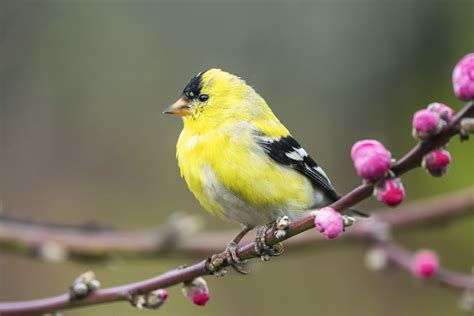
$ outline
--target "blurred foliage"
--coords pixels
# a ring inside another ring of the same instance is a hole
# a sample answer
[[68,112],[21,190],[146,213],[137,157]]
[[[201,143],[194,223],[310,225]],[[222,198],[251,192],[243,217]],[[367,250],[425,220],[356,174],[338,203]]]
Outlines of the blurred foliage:
[[[351,143],[362,138],[379,138],[398,158],[415,144],[410,135],[411,114],[432,101],[444,102],[459,110],[463,103],[455,99],[451,90],[451,68],[461,56],[473,50],[474,4],[473,0],[379,1],[375,0],[295,1],[144,1],[0,0],[0,124],[1,154],[0,198],[6,212],[45,220],[72,223],[95,220],[127,229],[156,227],[177,209],[202,214],[208,229],[236,226],[219,220],[203,212],[180,178],[175,158],[175,143],[182,125],[178,119],[161,115],[162,109],[177,98],[188,79],[204,68],[218,67],[240,75],[260,92],[292,133],[327,171],[340,191],[345,192],[360,182],[353,169],[349,154]],[[363,263],[365,245],[350,244],[338,245],[336,240],[332,246],[294,255],[289,248],[286,255],[266,264],[254,263],[251,276],[243,278],[233,274],[220,280],[208,277],[212,301],[202,310],[185,301],[177,287],[171,289],[171,297],[159,313],[163,315],[286,315],[461,315],[458,305],[459,296],[447,289],[422,285],[404,272],[393,270],[379,274],[367,271]],[[175,259],[123,261],[119,258],[111,265],[49,264],[0,254],[0,301],[36,298],[63,292],[76,275],[92,267],[105,287],[146,278],[194,259]],[[474,218],[466,218],[445,226],[398,232],[396,237],[413,249],[429,247],[439,251],[445,265],[467,272],[474,262],[472,247]],[[449,147],[454,160],[447,178],[433,179],[420,169],[404,177],[408,201],[473,185],[473,143],[461,144],[454,139]],[[66,315],[141,315],[145,313],[119,303],[67,312]],[[368,209],[381,206],[371,199],[362,205]]]

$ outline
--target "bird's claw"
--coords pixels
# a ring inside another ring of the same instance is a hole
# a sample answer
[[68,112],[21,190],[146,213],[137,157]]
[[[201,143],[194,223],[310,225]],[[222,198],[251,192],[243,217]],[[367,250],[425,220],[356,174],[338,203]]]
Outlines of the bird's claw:
[[259,255],[262,261],[267,261],[271,259],[271,257],[281,255],[283,252],[283,247],[281,243],[278,243],[270,247],[266,242],[266,238],[267,232],[275,226],[275,222],[264,226],[259,229],[256,236],[255,243],[255,251],[257,255]]
[[247,260],[242,260],[238,257],[237,252],[239,245],[235,242],[231,241],[227,246],[225,250],[222,254],[217,254],[212,256],[208,258],[206,264],[206,268],[207,272],[215,276],[220,277],[226,275],[227,271],[223,266],[225,260],[228,265],[232,266],[236,272],[245,275],[249,273],[241,266],[247,262]]
[[232,241],[227,246],[225,251],[227,263],[233,267],[235,271],[239,273],[245,275],[249,273],[245,269],[241,266],[249,261],[247,260],[242,260],[238,257],[237,252],[237,251],[239,247],[237,243]]

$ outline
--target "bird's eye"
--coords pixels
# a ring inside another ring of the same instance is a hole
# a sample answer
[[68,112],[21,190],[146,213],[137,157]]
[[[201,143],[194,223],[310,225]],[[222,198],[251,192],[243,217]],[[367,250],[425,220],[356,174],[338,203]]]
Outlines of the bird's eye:
[[204,102],[208,100],[209,99],[209,95],[205,94],[200,94],[198,97],[199,101]]

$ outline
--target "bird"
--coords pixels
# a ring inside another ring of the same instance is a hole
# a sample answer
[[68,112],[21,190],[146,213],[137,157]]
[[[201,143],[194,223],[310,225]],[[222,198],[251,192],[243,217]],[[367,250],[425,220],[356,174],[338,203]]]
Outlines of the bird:
[[309,209],[324,207],[340,198],[324,170],[315,162],[274,114],[264,99],[240,77],[216,68],[212,68],[199,73],[190,79],[177,101],[166,109],[164,113],[182,117],[183,127],[176,144],[176,155],[181,175],[189,188],[204,209],[217,216],[243,225],[243,229],[226,247],[227,261],[239,272],[245,274],[245,270],[241,267],[243,263],[237,255],[238,245],[242,238],[255,227],[263,225],[257,233],[255,250],[262,258],[281,254],[275,249],[265,244],[265,236],[268,229],[276,220],[283,218],[292,221],[304,216]]

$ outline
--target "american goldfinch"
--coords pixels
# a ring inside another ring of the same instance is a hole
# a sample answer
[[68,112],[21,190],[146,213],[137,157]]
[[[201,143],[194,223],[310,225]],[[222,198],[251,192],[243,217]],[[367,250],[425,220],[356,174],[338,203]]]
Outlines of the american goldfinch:
[[[243,236],[256,226],[274,221],[278,218],[293,220],[303,215],[307,209],[326,206],[339,198],[326,174],[290,134],[287,128],[278,120],[262,97],[241,78],[219,69],[212,69],[198,73],[186,85],[179,100],[163,112],[183,117],[184,126],[177,143],[177,157],[181,175],[185,180],[190,190],[205,209],[215,215],[244,225],[244,230],[230,242],[226,250],[228,254],[227,259],[237,271],[244,273],[236,252],[239,242]],[[278,255],[277,251],[267,246],[265,240],[266,226],[257,233],[256,250],[259,254]]]

